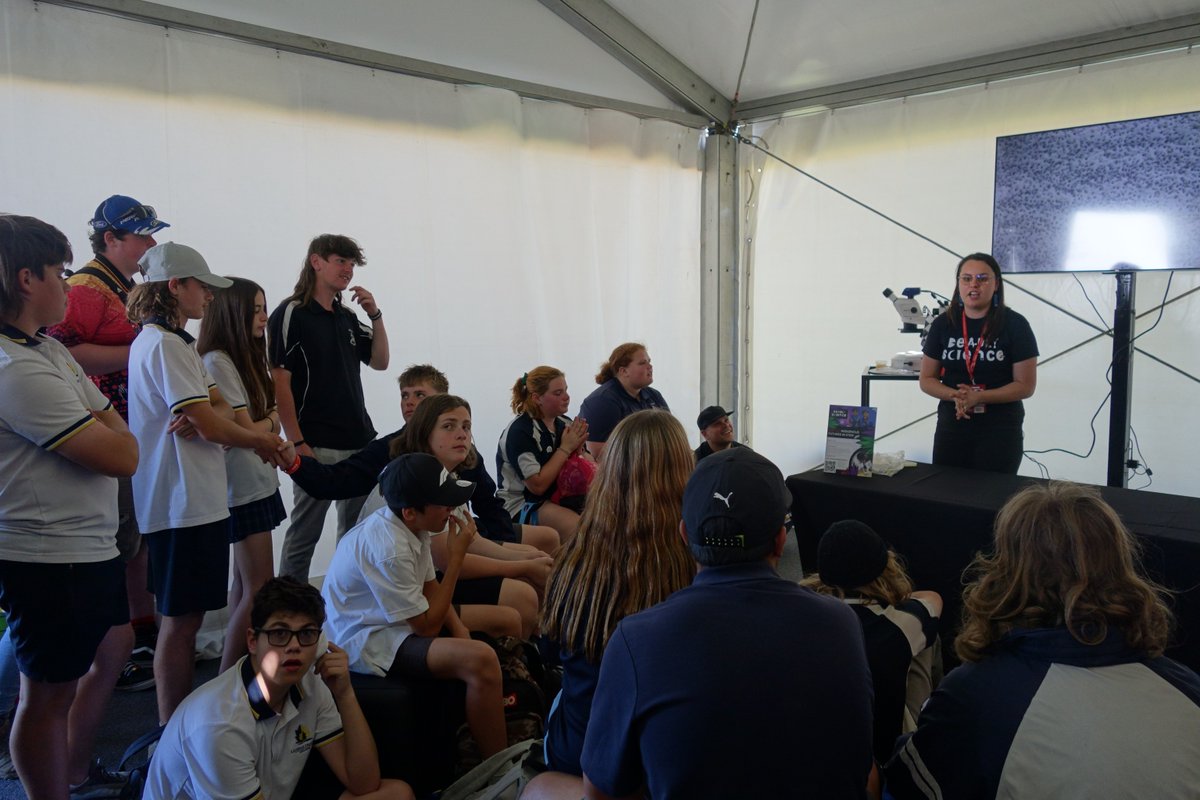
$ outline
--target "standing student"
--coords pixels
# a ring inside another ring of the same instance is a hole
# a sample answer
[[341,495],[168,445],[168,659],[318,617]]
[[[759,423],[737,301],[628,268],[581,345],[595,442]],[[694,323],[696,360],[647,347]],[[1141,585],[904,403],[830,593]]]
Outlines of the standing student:
[[[157,243],[153,236],[170,225],[159,218],[153,208],[125,195],[113,195],[99,204],[89,224],[89,236],[94,258],[68,278],[70,290],[65,318],[46,332],[63,343],[127,423],[128,353],[138,329],[126,316],[125,308],[143,253]],[[126,584],[136,644],[116,684],[117,691],[134,691],[154,688],[152,662],[157,631],[153,597],[146,589],[148,555],[137,527],[133,504],[132,481],[128,478],[118,478],[118,546],[126,562]]]
[[[474,485],[454,477],[429,453],[407,453],[392,461],[379,480],[386,504],[349,532],[335,551],[321,591],[329,613],[328,626],[330,638],[341,643],[349,657],[352,671],[396,678],[454,680],[466,683],[466,720],[472,735],[485,759],[507,745],[501,693],[501,672],[495,652],[487,643],[473,640],[452,606],[451,599],[466,551],[477,533],[473,520],[454,517],[451,512],[470,498]],[[448,560],[443,580],[436,580],[430,548],[430,534],[446,529]]]
[[[268,319],[264,292],[255,282],[231,276],[231,286],[215,294],[204,316],[197,345],[205,366],[233,410],[235,422],[252,432],[277,433],[280,428],[274,396],[274,387],[266,359],[265,333]],[[233,548],[233,584],[230,601],[232,607],[220,669],[229,669],[246,651],[246,633],[253,596],[273,575],[272,530],[286,517],[274,464],[265,464],[247,449],[231,448],[225,451],[229,513],[229,541]]]
[[1025,318],[1005,305],[1003,280],[999,264],[990,254],[976,253],[961,259],[956,270],[956,285],[950,307],[934,320],[926,337],[919,384],[923,392],[940,400],[932,459],[937,464],[1016,474],[1022,460],[1024,407],[1022,401],[1035,392],[1038,349],[1032,329]]
[[[313,457],[324,463],[334,463],[354,454],[374,439],[376,433],[366,408],[360,373],[361,363],[379,371],[387,368],[389,360],[388,339],[381,312],[372,294],[361,286],[352,285],[355,267],[366,264],[364,253],[352,238],[325,233],[311,240],[294,293],[272,312],[269,323],[269,356],[282,427],[300,455]],[[314,499],[296,485],[291,522],[285,534],[279,573],[307,581],[312,555],[321,535],[330,501]],[[338,501],[338,538],[357,521],[364,497]],[[369,318],[369,326],[362,324],[353,311],[343,305],[341,293],[347,289]]]
[[579,416],[588,421],[587,449],[598,462],[602,461],[606,441],[618,422],[625,417],[640,410],[658,408],[669,410],[669,406],[661,394],[651,387],[653,380],[653,369],[650,357],[643,344],[628,341],[616,347],[595,377],[595,382],[600,385],[583,401]]
[[150,580],[162,618],[155,653],[155,667],[159,722],[165,724],[180,701],[192,690],[195,640],[205,612],[226,606],[229,550],[226,470],[222,446],[250,448],[265,462],[274,462],[282,442],[273,433],[246,430],[234,421],[234,413],[209,374],[183,325],[201,318],[212,299],[211,287],[229,287],[230,280],[212,274],[200,253],[185,245],[170,242],[150,248],[141,260],[146,280],[130,293],[128,316],[142,323],[142,329],[131,348],[129,366],[129,422],[141,448],[142,460],[133,482],[138,523],[150,551]]
[[122,561],[116,543],[118,518],[116,478],[131,476],[138,465],[138,445],[123,420],[62,344],[37,332],[64,319],[68,294],[63,274],[72,249],[60,230],[32,217],[0,214],[0,475],[0,603],[8,612],[9,635],[20,671],[20,699],[11,732],[10,751],[26,793],[31,798],[65,798],[69,792],[116,794],[124,780],[88,760],[118,673],[132,646]]

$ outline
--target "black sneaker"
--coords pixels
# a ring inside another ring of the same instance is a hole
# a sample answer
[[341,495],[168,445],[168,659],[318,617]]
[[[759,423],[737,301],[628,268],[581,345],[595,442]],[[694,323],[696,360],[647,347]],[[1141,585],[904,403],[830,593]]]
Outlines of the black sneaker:
[[115,685],[115,690],[121,692],[130,692],[146,690],[155,687],[155,680],[152,667],[148,665],[140,665],[131,659],[125,665]]
[[138,632],[136,636],[135,643],[130,658],[133,661],[143,666],[152,666],[154,657],[157,634],[157,630],[151,629],[144,633]]
[[102,798],[118,798],[128,782],[129,773],[113,771],[102,766],[98,759],[89,765],[88,775],[82,783],[68,787],[71,800],[90,800]]

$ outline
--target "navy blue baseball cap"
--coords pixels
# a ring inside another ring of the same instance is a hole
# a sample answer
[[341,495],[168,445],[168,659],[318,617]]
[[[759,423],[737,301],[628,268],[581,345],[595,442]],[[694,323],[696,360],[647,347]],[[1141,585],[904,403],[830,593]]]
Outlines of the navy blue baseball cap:
[[93,232],[100,232],[108,230],[118,230],[137,235],[145,235],[152,234],[169,226],[169,224],[159,219],[153,207],[139,203],[135,198],[122,195],[112,195],[99,205],[89,225]]
[[380,490],[390,509],[398,514],[402,508],[431,505],[456,507],[468,501],[475,490],[475,483],[458,479],[454,474],[446,470],[434,456],[426,453],[409,453],[401,455],[388,464],[380,475]]
[[702,431],[710,425],[723,417],[732,416],[735,411],[727,411],[721,406],[710,406],[701,411],[697,419],[697,423],[698,429]]
[[776,538],[788,515],[792,499],[781,472],[773,463],[749,448],[743,447],[723,450],[700,461],[689,480],[683,497],[683,520],[692,553],[701,564],[733,563],[764,558],[772,551]]

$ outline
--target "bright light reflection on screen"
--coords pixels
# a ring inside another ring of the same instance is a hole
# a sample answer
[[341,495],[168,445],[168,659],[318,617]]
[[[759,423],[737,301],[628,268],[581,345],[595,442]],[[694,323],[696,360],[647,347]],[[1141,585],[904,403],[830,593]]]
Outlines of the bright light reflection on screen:
[[1109,270],[1118,264],[1131,265],[1140,269],[1169,269],[1172,265],[1168,263],[1169,246],[1167,224],[1161,214],[1137,212],[1080,211],[1073,214],[1067,252],[1061,269],[1071,271]]

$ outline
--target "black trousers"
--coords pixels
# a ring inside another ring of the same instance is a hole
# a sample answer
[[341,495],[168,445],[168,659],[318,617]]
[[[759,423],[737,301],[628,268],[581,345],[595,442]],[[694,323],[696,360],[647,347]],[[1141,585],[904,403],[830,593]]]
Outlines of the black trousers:
[[1023,457],[1023,432],[1020,425],[987,425],[966,421],[947,421],[939,419],[934,438],[932,461],[936,465],[959,467],[1010,474],[1016,474]]

